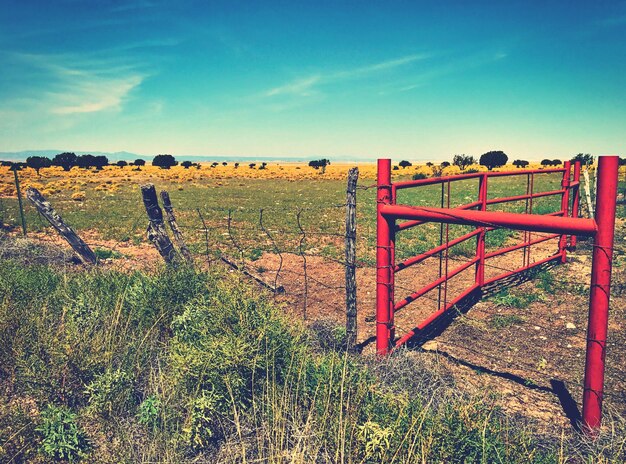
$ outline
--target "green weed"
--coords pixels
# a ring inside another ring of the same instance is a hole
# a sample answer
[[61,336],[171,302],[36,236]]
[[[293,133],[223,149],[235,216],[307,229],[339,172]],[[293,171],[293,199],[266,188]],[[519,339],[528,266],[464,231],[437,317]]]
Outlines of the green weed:
[[42,412],[41,417],[41,424],[35,429],[40,433],[42,440],[41,448],[44,454],[48,457],[58,461],[64,460],[65,461],[73,462],[85,457],[89,446],[86,435],[82,429],[76,422],[76,415],[66,408],[52,405],[48,405]]

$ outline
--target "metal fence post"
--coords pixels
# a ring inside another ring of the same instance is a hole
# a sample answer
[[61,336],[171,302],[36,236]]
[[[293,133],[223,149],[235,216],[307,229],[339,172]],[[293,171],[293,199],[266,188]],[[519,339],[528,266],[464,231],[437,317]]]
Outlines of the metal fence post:
[[[563,177],[561,184],[563,191],[561,202],[561,207],[562,217],[569,217],[569,192],[571,169],[571,162],[567,160],[564,164],[564,168]],[[559,240],[559,251],[561,255],[561,263],[565,264],[566,260],[567,234],[562,234]]]
[[595,220],[597,224],[597,232],[594,238],[592,261],[592,272],[590,296],[590,302],[583,400],[583,423],[588,431],[593,431],[601,426],[607,330],[614,237],[618,170],[618,156],[600,156],[598,167],[598,200],[596,204]]
[[[574,164],[573,178],[574,186],[572,192],[572,217],[577,218],[579,214],[580,196],[580,185],[581,163],[580,161],[575,161]],[[574,233],[570,237],[570,247],[573,251],[575,249],[577,241],[577,237]]]
[[357,183],[359,171],[357,167],[349,169],[346,194],[345,243],[345,260],[346,312],[346,328],[347,348],[352,351],[356,345],[357,337],[357,295],[356,272],[356,203]]
[[393,271],[391,261],[391,230],[389,221],[381,213],[382,206],[391,204],[392,197],[391,188],[391,159],[378,159],[377,186],[377,247],[376,251],[377,271],[376,300],[376,347],[378,355],[384,355],[389,352],[391,340],[390,323],[390,308],[393,303],[391,296],[391,275]]

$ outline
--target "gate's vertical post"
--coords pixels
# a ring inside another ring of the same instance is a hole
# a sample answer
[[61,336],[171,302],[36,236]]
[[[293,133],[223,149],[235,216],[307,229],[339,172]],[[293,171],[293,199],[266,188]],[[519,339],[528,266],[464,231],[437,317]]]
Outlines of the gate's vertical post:
[[[486,227],[481,227],[481,231],[477,236],[477,247],[476,254],[477,260],[475,276],[475,283],[480,287],[484,286],[485,274],[485,245]],[[478,201],[480,201],[480,211],[486,211],[487,201],[487,184],[488,174],[485,173],[479,177],[479,184]]]
[[[563,191],[561,205],[562,217],[565,218],[569,216],[569,191],[571,171],[571,162],[567,160],[564,164],[564,169],[563,176],[561,184]],[[559,252],[561,256],[561,263],[565,264],[566,260],[567,234],[562,234],[559,241]]]
[[[389,345],[392,349],[395,339],[395,248],[396,234],[395,219],[387,219],[389,234],[389,254],[390,258],[389,269],[390,269],[389,276]],[[392,187],[391,192],[391,204],[396,205],[396,191]]]
[[583,423],[589,432],[599,428],[601,424],[604,377],[605,350],[608,325],[608,317],[615,221],[618,169],[618,156],[600,156],[598,167],[598,200],[596,204],[595,219],[598,228],[594,240],[594,245],[592,259],[592,269],[589,318],[587,336],[587,345],[583,400]]
[[[581,163],[580,161],[575,161],[574,166],[573,177],[574,187],[572,190],[572,217],[577,218],[579,213],[580,193],[580,185]],[[570,247],[573,251],[576,246],[577,238],[576,234],[572,234],[570,238]]]
[[389,352],[391,339],[390,332],[390,308],[393,303],[391,296],[391,280],[393,271],[391,257],[392,242],[390,222],[381,213],[381,206],[391,204],[392,199],[391,184],[391,159],[378,159],[377,190],[377,247],[376,251],[377,271],[376,300],[376,346],[378,355],[384,355]]

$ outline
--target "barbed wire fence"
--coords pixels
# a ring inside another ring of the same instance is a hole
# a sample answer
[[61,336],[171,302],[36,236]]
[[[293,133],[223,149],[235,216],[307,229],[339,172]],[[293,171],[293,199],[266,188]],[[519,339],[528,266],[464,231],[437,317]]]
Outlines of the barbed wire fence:
[[[374,320],[370,316],[374,312],[375,272],[374,264],[376,232],[370,221],[358,221],[357,236],[346,230],[345,223],[348,201],[344,203],[313,206],[247,208],[243,206],[232,208],[221,207],[180,209],[175,202],[171,205],[177,214],[180,230],[194,259],[210,267],[224,264],[233,270],[237,269],[270,290],[274,299],[309,322],[327,319],[336,324],[345,320],[347,311],[346,269],[354,269],[358,286],[359,319],[360,341],[374,333]],[[466,313],[461,313],[456,324],[437,351],[456,362],[465,363],[479,370],[516,377],[530,388],[542,389],[551,377],[569,377],[567,369],[583,370],[584,356],[580,346],[586,339],[583,333],[563,330],[562,320],[530,321],[522,320],[491,331],[488,322],[501,311],[510,312],[501,304],[485,300]],[[522,329],[534,331],[537,342],[545,344],[546,352],[538,359],[530,358],[521,346],[514,344],[514,331]],[[622,363],[607,363],[607,380],[612,384],[606,395],[624,396],[626,374]],[[58,239],[43,250],[37,250],[37,262],[67,262],[72,253],[58,246]],[[13,199],[0,198],[0,223],[20,229]],[[86,241],[113,253],[127,254],[128,241],[99,240],[94,236],[86,236]],[[553,281],[567,292],[587,290],[589,285],[558,274]],[[475,347],[476,339],[454,329],[468,325],[480,328],[480,346],[499,346],[503,353]],[[126,214],[131,221],[130,232],[143,229],[147,222],[146,211],[140,208]],[[623,352],[626,342],[620,331],[620,337],[609,337],[609,353]],[[25,249],[12,249],[8,241],[0,244],[0,259],[22,253]],[[345,255],[347,238],[354,239],[356,248],[353,261]],[[36,229],[47,230],[47,221],[38,213],[34,217]],[[623,241],[616,241],[615,256],[625,256],[626,250]],[[487,262],[485,266],[501,271],[512,271],[500,261],[495,264]],[[613,289],[623,295],[624,281],[615,279]],[[357,185],[353,193],[374,189],[376,185]],[[437,297],[426,294],[421,298],[442,304]],[[396,323],[397,331],[405,331],[412,327]],[[414,287],[398,285],[399,289],[412,292]],[[503,333],[512,335],[510,341]],[[451,260],[461,260],[450,255]]]

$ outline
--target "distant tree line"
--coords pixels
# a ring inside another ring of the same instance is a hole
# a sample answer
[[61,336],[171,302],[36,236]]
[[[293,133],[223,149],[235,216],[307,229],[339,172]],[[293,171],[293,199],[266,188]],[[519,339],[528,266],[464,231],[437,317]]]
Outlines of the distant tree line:
[[[69,171],[74,167],[85,169],[95,168],[97,171],[108,165],[113,165],[123,168],[127,166],[136,166],[135,170],[141,170],[141,167],[146,165],[146,161],[140,158],[130,162],[122,160],[110,164],[107,156],[87,154],[77,155],[72,152],[64,152],[56,155],[52,158],[41,156],[29,156],[25,162],[0,161],[0,166],[9,166],[16,170],[26,167],[33,168],[39,175],[40,169],[55,166],[61,167],[65,171]],[[433,176],[441,176],[444,169],[452,165],[459,167],[462,172],[470,166],[477,164],[484,166],[489,170],[506,165],[508,157],[502,150],[485,152],[477,161],[474,156],[463,154],[455,154],[451,163],[446,160],[438,165],[429,162],[425,164],[433,170]],[[159,154],[153,158],[151,165],[166,169],[179,165],[175,157],[169,154]],[[594,157],[590,154],[579,153],[571,158],[572,162],[578,161],[585,165],[593,165]],[[319,169],[324,173],[327,166],[331,164],[330,160],[323,158],[323,159],[309,161],[308,166]],[[563,162],[559,159],[549,159],[545,158],[539,163],[543,166],[560,166]],[[192,167],[200,169],[200,164],[186,160],[179,164],[185,169]],[[405,169],[414,165],[410,161],[402,160],[393,169]],[[529,161],[516,159],[512,164],[518,168],[525,168],[529,165]],[[259,171],[267,168],[267,162],[263,162],[258,167]],[[626,165],[626,158],[619,158],[620,167]],[[249,169],[257,169],[257,163],[248,163]],[[209,167],[216,168],[220,163],[214,161]],[[241,164],[235,161],[234,168],[238,168]],[[228,162],[222,162],[222,166],[227,166]]]

